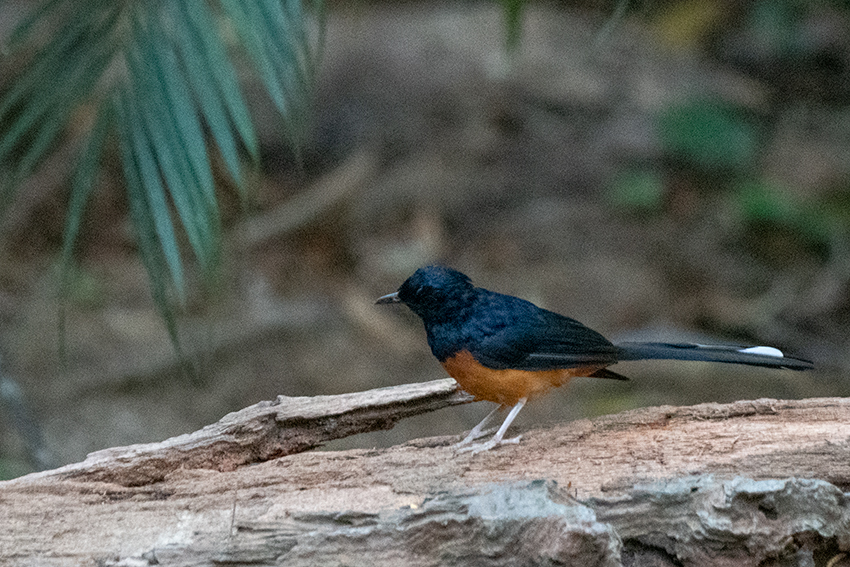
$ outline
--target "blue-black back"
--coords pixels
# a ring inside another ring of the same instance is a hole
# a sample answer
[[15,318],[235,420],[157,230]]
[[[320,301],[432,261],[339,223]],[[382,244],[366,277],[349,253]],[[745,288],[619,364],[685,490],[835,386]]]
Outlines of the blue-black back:
[[590,365],[606,365],[617,361],[618,349],[600,334],[571,318],[540,308],[525,300],[475,287],[464,274],[443,266],[429,266],[418,270],[399,287],[399,298],[423,319],[432,353],[442,362],[463,350],[469,351],[481,364],[495,369],[510,368],[530,370],[542,370]]

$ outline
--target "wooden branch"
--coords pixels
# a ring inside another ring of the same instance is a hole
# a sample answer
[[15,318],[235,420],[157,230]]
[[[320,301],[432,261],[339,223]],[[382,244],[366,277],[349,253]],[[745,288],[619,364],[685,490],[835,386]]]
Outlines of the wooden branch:
[[392,428],[399,419],[473,401],[471,396],[459,390],[453,379],[443,379],[425,383],[404,385],[335,396],[293,397],[280,396],[274,401],[261,402],[225,416],[218,422],[193,433],[179,436],[160,442],[108,449],[91,453],[85,461],[29,476],[34,477],[55,477],[90,482],[108,482],[126,486],[140,486],[159,482],[176,469],[208,469],[220,471],[233,471],[239,467],[313,449],[331,440],[365,432]]
[[105,565],[319,564],[422,565],[465,564],[503,565],[564,563],[610,565],[651,563],[655,565],[754,565],[835,558],[850,550],[850,499],[843,492],[850,482],[850,400],[828,398],[797,401],[759,400],[731,404],[649,408],[527,431],[520,443],[481,454],[455,453],[450,446],[458,437],[420,439],[390,449],[292,453],[348,431],[385,427],[403,415],[467,401],[448,379],[432,383],[315,399],[283,398],[239,411],[196,433],[160,443],[99,451],[81,463],[0,483],[0,496],[7,520],[0,535],[0,564]]

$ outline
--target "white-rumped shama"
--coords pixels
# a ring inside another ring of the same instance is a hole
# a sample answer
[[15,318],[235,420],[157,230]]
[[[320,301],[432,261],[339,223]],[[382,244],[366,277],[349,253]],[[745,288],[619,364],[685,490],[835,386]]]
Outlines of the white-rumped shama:
[[[600,334],[573,319],[539,307],[525,300],[475,287],[467,275],[443,266],[428,266],[418,270],[394,292],[377,299],[378,304],[403,303],[422,319],[432,353],[463,390],[480,399],[500,404],[458,444],[474,452],[485,451],[502,443],[517,442],[519,438],[504,440],[506,430],[527,401],[565,384],[573,377],[628,379],[606,368],[620,361],[662,359],[720,362],[797,370],[811,369],[814,365],[810,361],[786,356],[777,348],[762,346],[751,347],[681,343],[633,342],[612,343]],[[486,443],[470,444],[482,435],[486,425],[500,408],[512,408],[493,438]]]

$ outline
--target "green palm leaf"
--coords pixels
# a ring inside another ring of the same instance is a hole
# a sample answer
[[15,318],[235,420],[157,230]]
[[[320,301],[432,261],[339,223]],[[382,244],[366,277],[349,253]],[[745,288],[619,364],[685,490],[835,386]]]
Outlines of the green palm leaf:
[[[106,145],[117,140],[138,248],[149,275],[152,292],[175,339],[174,309],[186,296],[184,257],[188,250],[208,282],[220,264],[222,228],[209,152],[217,152],[237,187],[243,192],[243,158],[257,159],[259,153],[256,133],[238,82],[233,60],[242,51],[253,65],[284,120],[289,138],[298,140],[307,111],[314,63],[302,0],[143,1],[139,0],[45,0],[23,19],[1,49],[8,55],[35,52],[0,101],[0,207],[12,199],[21,180],[30,175],[63,139],[72,115],[83,106],[96,109],[96,119],[83,141],[71,189],[62,260],[67,268]],[[235,30],[236,41],[229,45],[224,30]]]

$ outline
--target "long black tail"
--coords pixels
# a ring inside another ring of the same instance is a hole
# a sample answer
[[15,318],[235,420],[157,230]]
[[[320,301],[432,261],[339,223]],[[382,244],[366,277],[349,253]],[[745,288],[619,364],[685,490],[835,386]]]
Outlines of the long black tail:
[[715,345],[706,345],[686,343],[663,343],[623,342],[617,344],[619,351],[619,360],[667,359],[731,363],[776,368],[783,368],[795,370],[806,370],[814,367],[813,363],[807,360],[786,356],[777,348],[761,346],[750,347]]

